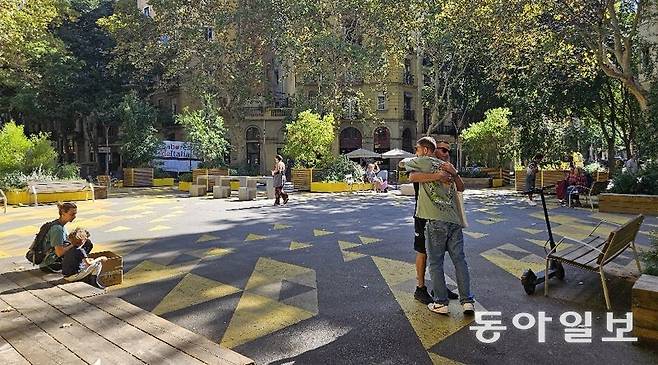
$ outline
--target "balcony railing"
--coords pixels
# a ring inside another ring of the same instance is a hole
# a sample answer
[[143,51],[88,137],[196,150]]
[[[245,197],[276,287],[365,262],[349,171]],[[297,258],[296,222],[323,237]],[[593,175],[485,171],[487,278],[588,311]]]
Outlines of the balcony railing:
[[447,135],[456,136],[457,132],[455,127],[451,125],[438,125],[435,130],[437,134],[443,135]]
[[276,108],[254,107],[244,107],[243,109],[245,117],[249,118],[258,119],[264,119],[269,118],[282,119],[291,115],[292,113],[292,108]]
[[402,76],[403,83],[406,85],[413,85],[415,80],[414,76],[412,73],[408,72],[404,72]]
[[413,110],[404,110],[404,120],[410,121],[414,121],[415,119],[415,111]]

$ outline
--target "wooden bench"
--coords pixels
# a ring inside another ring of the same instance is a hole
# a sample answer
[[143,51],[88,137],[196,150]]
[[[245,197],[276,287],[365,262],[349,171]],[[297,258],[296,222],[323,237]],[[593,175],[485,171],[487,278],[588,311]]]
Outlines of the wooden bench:
[[[641,267],[634,241],[645,216],[639,215],[634,218],[610,233],[607,238],[593,235],[604,221],[600,222],[587,237],[585,241],[564,237],[557,243],[553,249],[549,251],[546,257],[546,272],[548,272],[549,264],[553,260],[589,271],[599,272],[605,299],[607,310],[611,310],[610,300],[604,273],[604,267],[618,256],[630,246],[633,250],[638,269],[641,273]],[[559,245],[566,240],[578,243],[572,248],[557,252]],[[548,281],[546,281],[544,287],[545,295],[548,296]],[[615,224],[609,222],[604,223]]]
[[91,194],[91,198],[95,201],[93,184],[83,180],[72,180],[70,181],[29,181],[27,185],[29,195],[33,195],[34,205],[38,206],[38,193],[53,193],[76,192],[88,190]]
[[7,199],[5,194],[3,190],[1,188],[0,190],[0,202],[4,203],[3,204],[4,210],[4,214],[6,214],[7,210]]
[[58,279],[61,275],[49,274],[45,275],[37,270],[6,273],[0,276],[0,364],[42,364],[51,363],[74,364],[211,364],[244,365],[253,364],[252,360],[219,345],[212,341],[120,299],[81,282],[65,283]]

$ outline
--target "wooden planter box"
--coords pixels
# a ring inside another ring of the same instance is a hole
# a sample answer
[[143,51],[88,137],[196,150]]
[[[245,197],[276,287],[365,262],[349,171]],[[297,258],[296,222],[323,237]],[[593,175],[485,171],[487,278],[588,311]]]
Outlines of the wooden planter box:
[[493,178],[492,181],[492,187],[502,187],[504,182],[505,181],[501,178]]
[[[537,188],[548,185],[552,185],[557,184],[558,181],[564,180],[566,176],[569,172],[569,170],[541,170],[536,174],[535,186]],[[525,169],[521,170],[515,170],[515,189],[520,192],[525,191],[525,179],[527,174]]]
[[490,181],[493,179],[486,177],[488,178],[462,178],[463,181],[466,189],[476,189],[487,188],[491,187],[492,182]]
[[311,188],[313,169],[299,168],[292,168],[292,182],[294,186],[295,190],[302,191],[310,191]]
[[110,187],[111,181],[111,177],[108,175],[98,175],[97,178],[98,184],[102,186],[109,187]]
[[605,172],[597,172],[595,177],[595,181],[608,181],[609,179],[609,174],[606,170]]
[[355,191],[370,190],[374,189],[373,184],[367,183],[354,183],[350,188],[350,185],[344,182],[312,182],[310,188],[310,192],[332,193]]
[[636,282],[632,289],[633,334],[641,341],[658,342],[658,277],[653,275],[643,274]]
[[153,186],[173,186],[174,184],[174,178],[154,178],[153,181]]
[[128,187],[148,187],[153,186],[153,168],[123,168],[123,186]]
[[108,187],[106,186],[94,186],[94,198],[97,199],[107,199],[108,195]]
[[[192,184],[197,184],[197,176],[203,176],[207,175],[212,176],[228,176],[229,174],[227,168],[217,168],[215,169],[193,169],[192,174],[193,178],[192,180]],[[214,186],[214,181],[209,181],[208,183],[207,190],[211,191]]]
[[122,284],[123,274],[123,261],[122,257],[110,251],[101,251],[99,252],[93,252],[88,255],[91,258],[97,258],[103,256],[107,257],[109,259],[103,263],[101,271],[98,277],[100,282],[105,286],[110,286]]
[[599,195],[599,212],[620,213],[626,213],[652,215],[658,215],[658,195],[642,195],[622,194],[604,193]]

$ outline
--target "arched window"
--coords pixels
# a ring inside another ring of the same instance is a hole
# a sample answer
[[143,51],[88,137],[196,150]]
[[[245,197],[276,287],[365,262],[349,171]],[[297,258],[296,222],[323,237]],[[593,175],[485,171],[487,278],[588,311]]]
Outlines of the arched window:
[[345,154],[358,149],[362,147],[362,136],[361,132],[357,129],[353,127],[348,127],[343,130],[340,134],[339,144],[340,146],[340,153]]
[[408,152],[413,153],[415,152],[412,138],[411,131],[409,128],[405,128],[402,134],[402,149]]
[[260,166],[260,133],[258,127],[249,127],[246,131],[246,145],[247,165],[252,166]]
[[390,150],[390,133],[387,127],[380,127],[375,130],[374,135],[374,152],[378,153],[382,153],[386,152]]

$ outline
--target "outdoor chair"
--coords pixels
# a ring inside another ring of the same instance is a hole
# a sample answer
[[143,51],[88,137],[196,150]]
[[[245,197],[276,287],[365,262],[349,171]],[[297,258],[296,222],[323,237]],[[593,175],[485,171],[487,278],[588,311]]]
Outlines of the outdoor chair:
[[577,186],[578,190],[578,193],[570,193],[567,198],[568,206],[571,207],[572,195],[576,195],[576,194],[584,196],[586,200],[586,203],[589,203],[593,212],[594,206],[592,197],[596,197],[600,194],[606,190],[609,183],[609,181],[597,181],[592,183],[591,187],[581,186]]

